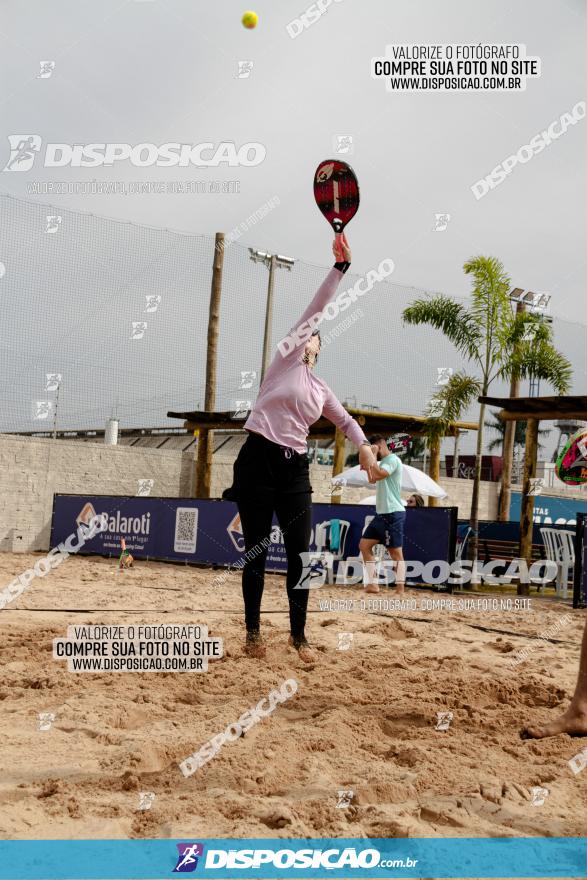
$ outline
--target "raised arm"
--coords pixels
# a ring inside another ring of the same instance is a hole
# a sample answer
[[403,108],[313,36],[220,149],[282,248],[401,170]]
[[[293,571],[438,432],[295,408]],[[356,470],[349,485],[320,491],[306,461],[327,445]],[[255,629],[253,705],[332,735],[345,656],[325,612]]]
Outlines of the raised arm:
[[271,375],[287,370],[291,363],[296,363],[303,352],[303,347],[321,321],[323,310],[333,298],[344,274],[350,265],[351,252],[345,237],[337,235],[333,245],[336,263],[318,289],[310,303],[286,336],[278,344],[278,349],[266,374],[266,378]]

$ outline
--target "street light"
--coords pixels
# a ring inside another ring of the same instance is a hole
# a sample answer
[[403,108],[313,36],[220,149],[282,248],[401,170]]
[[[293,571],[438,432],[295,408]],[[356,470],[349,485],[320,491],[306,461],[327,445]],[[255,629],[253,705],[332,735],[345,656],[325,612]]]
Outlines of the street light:
[[[536,293],[532,291],[525,291],[519,288],[515,288],[510,295],[510,299],[517,303],[517,313],[524,310],[528,305],[530,314],[539,316],[541,323],[552,323],[553,319],[551,315],[545,314],[551,299],[551,295],[547,293]],[[529,397],[535,397],[539,396],[540,384],[540,379],[530,375],[529,386]]]
[[272,255],[265,252],[249,248],[250,258],[254,263],[261,263],[268,267],[269,273],[264,335],[262,363],[260,382],[262,382],[266,371],[269,365],[271,342],[271,331],[273,307],[274,271],[276,266],[280,268],[284,268],[290,271],[296,261],[292,258],[278,254]]
[[510,300],[525,305],[529,305],[531,313],[536,314],[543,314],[548,307],[551,298],[551,294],[545,293],[540,294],[532,291],[525,291],[520,288],[515,288],[510,294]]

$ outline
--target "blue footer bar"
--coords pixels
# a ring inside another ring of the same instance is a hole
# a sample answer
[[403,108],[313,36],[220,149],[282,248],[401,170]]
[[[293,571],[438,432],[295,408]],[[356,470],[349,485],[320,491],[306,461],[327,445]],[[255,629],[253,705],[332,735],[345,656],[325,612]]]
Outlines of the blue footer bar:
[[587,838],[577,838],[510,838],[340,839],[228,839],[136,840],[0,841],[0,880],[165,880],[184,874],[197,878],[227,880],[243,877],[262,878],[396,878],[587,878]]

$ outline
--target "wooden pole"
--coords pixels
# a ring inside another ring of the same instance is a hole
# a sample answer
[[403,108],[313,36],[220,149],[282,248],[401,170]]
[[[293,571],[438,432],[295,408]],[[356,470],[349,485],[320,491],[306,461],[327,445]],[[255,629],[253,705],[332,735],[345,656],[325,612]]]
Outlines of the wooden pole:
[[458,428],[455,429],[454,440],[453,465],[453,477],[458,477],[459,461],[459,454],[460,432]]
[[[529,569],[532,563],[532,543],[533,531],[534,497],[531,493],[531,480],[535,479],[537,462],[538,440],[539,421],[535,419],[528,419],[526,434],[524,471],[520,521],[520,558],[525,559]],[[519,595],[527,595],[529,591],[529,584],[519,583],[517,591]]]
[[[344,433],[337,427],[335,430],[335,443],[332,474],[333,477],[342,472],[344,468],[344,459],[346,439]],[[341,503],[341,495],[332,495],[332,503]]]
[[271,356],[271,334],[273,311],[274,278],[276,262],[276,256],[272,255],[270,259],[267,299],[266,306],[262,364],[260,382],[262,383],[266,372],[269,368]]
[[[476,568],[478,556],[479,505],[480,487],[482,472],[482,457],[483,431],[486,405],[482,403],[480,407],[478,429],[477,433],[475,466],[469,523],[471,530],[468,550],[469,558],[473,560],[474,567],[472,583],[478,583],[476,572]],[[487,390],[487,379],[484,380],[483,395],[485,397]]]
[[[430,454],[429,475],[434,481],[438,483],[440,479],[440,440],[436,438],[430,441]],[[437,506],[438,499],[431,496],[429,498],[429,506]]]
[[206,428],[200,428],[198,439],[197,448],[195,497],[200,498],[209,498],[210,486],[210,480],[209,478],[210,468],[208,460],[208,454],[211,449],[210,436],[211,432]]
[[[502,454],[503,464],[501,478],[501,487],[498,520],[502,522],[509,522],[509,513],[511,502],[511,489],[514,445],[516,425],[515,421],[509,422],[508,420],[505,425]],[[510,398],[515,398],[519,396],[519,381],[512,378],[510,386]],[[517,302],[516,309],[516,316],[525,311],[525,304],[522,302]]]
[[184,427],[191,431],[195,442],[193,446],[195,453],[194,457],[192,458],[189,479],[188,488],[186,493],[187,497],[196,497],[197,467],[198,449],[200,442],[200,432],[199,428],[188,425],[188,423],[184,423]]
[[[217,232],[215,238],[215,244],[207,337],[206,380],[204,409],[208,412],[213,412],[215,408],[217,369],[217,355],[218,343],[224,247],[224,233]],[[213,444],[213,432],[203,427],[200,431],[197,450],[196,479],[196,490],[195,497],[204,498],[210,498],[210,492]]]

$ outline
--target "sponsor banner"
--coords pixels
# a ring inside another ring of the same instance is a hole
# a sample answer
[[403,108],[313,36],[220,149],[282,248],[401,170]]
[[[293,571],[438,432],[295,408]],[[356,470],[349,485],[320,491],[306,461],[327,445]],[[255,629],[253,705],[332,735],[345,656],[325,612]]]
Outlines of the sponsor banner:
[[36,840],[0,841],[0,880],[30,880],[31,876],[48,880],[159,880],[185,874],[207,878],[231,878],[245,876],[257,878],[383,878],[521,878],[584,878],[587,861],[587,838],[541,838],[525,838],[329,839],[286,839],[112,840]]
[[[553,497],[545,495],[536,495],[534,503],[534,523],[541,525],[563,525],[575,527],[578,512],[587,513],[587,500],[581,500],[574,498]],[[510,520],[520,520],[521,494],[517,492],[511,492]]]
[[[501,550],[503,549],[502,555],[509,557],[518,555],[520,534],[520,524],[519,519],[506,522],[494,521],[479,521],[479,540],[485,542],[480,553],[480,557],[487,556],[487,558],[499,558]],[[532,543],[535,546],[543,545],[543,539],[540,531],[541,525],[534,521]],[[499,551],[496,547],[492,554],[492,542],[499,542],[502,546]],[[468,520],[463,520],[459,522],[459,528],[468,527]],[[510,543],[510,552],[508,555],[504,546]],[[564,528],[557,524],[556,528]]]
[[[132,557],[184,561],[207,564],[232,565],[241,559],[245,551],[242,529],[236,505],[231,502],[209,499],[155,498],[148,496],[96,496],[56,494],[54,498],[51,540],[52,547],[76,530],[79,519],[97,516],[108,523],[106,528],[85,543],[83,553],[119,556],[122,537]],[[358,546],[363,530],[376,513],[373,506],[316,503],[312,505],[312,529],[310,551],[332,552],[335,561],[359,555]],[[453,560],[456,525],[456,508],[413,508],[407,510],[404,538],[404,557],[427,564],[431,560]],[[282,532],[274,518],[267,553],[267,570],[285,571],[287,564]],[[332,524],[336,519],[339,525],[333,529]]]

